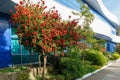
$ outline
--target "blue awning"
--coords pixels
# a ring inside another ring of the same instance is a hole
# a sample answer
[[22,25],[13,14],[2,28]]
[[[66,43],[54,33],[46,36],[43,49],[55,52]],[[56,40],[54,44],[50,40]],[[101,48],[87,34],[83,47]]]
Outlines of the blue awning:
[[112,41],[112,38],[107,36],[103,34],[95,33],[95,38],[102,39],[109,41]]

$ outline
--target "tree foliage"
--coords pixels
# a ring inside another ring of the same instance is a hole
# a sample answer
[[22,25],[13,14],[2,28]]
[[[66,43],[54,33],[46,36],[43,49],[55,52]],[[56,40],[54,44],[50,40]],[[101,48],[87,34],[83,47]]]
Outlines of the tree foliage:
[[120,36],[120,24],[119,27],[117,29],[117,35]]
[[105,50],[104,46],[105,48],[104,42],[105,44],[105,40],[99,39],[99,40],[95,38],[95,34],[90,26],[90,25],[94,20],[94,16],[91,12],[88,6],[81,1],[83,0],[78,0],[79,3],[80,1],[80,12],[78,13],[74,12],[72,13],[79,16],[79,19],[77,20],[83,20],[81,32],[82,37],[83,35],[83,40],[81,40],[85,42],[83,42],[85,46],[85,44],[89,46],[85,48],[87,48],[96,49],[101,51],[105,51]]
[[[29,1],[29,0],[27,2],[24,0],[25,1],[20,1],[20,3],[19,4],[15,6],[16,12],[16,13],[11,16],[11,20],[14,24],[18,25],[17,30],[17,32],[16,32],[20,41],[20,44],[25,45],[23,46],[27,48],[31,48],[35,51],[39,51],[44,50],[46,52],[53,52],[62,48],[65,46],[75,44],[80,38],[81,37],[80,32],[77,31],[80,30],[80,26],[77,25],[78,22],[74,20],[63,22],[60,16],[60,15],[56,9],[55,11],[55,7],[52,8],[48,10],[46,10],[47,6],[45,6],[44,1],[39,2],[36,4],[31,4]],[[75,35],[77,36],[74,36]]]

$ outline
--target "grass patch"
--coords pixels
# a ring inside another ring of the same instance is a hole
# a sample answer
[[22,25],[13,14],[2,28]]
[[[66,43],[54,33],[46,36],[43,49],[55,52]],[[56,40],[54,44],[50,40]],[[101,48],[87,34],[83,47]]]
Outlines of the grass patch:
[[22,70],[27,70],[29,68],[26,66],[17,66],[15,67],[3,68],[0,69],[0,72],[8,72],[6,73],[11,72],[18,72]]

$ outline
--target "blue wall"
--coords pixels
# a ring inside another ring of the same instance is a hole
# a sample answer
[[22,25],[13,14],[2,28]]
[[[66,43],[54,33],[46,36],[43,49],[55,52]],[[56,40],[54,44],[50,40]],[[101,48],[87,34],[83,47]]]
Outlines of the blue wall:
[[114,52],[116,47],[116,43],[111,42],[107,42],[107,46],[106,47],[107,51],[112,52]]
[[9,15],[1,13],[0,14],[0,67],[6,67],[11,66],[11,62],[12,64],[11,59],[11,27],[9,23]]

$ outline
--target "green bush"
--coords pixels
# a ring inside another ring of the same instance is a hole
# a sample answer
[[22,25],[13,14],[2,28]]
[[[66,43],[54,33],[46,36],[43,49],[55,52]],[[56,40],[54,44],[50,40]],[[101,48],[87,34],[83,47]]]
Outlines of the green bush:
[[104,52],[103,55],[106,56],[108,61],[110,60],[114,60],[111,53],[109,52]]
[[114,52],[111,54],[119,54],[120,55],[118,52]]
[[87,73],[89,73],[95,71],[97,69],[99,69],[99,66],[95,65],[97,66],[91,65],[87,65],[89,66],[85,66],[86,72]]
[[82,56],[84,60],[88,60],[88,61],[92,62],[93,65],[103,66],[104,65],[107,63],[107,58],[100,52],[96,50],[87,50],[82,52]]
[[42,80],[40,76],[41,75],[37,75],[35,80]]
[[116,48],[116,52],[118,52],[120,56],[120,43],[118,44],[117,44]]
[[120,55],[116,53],[113,53],[112,55],[115,60],[119,58],[120,58]]
[[66,77],[62,75],[56,75],[55,78],[57,80],[66,80],[64,78]]
[[67,53],[67,57],[74,58],[80,58],[82,50],[77,46],[71,46],[68,51]]
[[4,68],[0,69],[0,72],[8,72],[6,73],[11,72],[19,72],[23,70],[27,70],[29,68],[26,66],[16,66],[12,67]]
[[62,58],[60,64],[61,69],[61,73],[65,76],[65,80],[73,80],[81,77],[86,73],[84,68],[83,65],[83,63],[79,60],[81,59],[67,58]]

